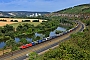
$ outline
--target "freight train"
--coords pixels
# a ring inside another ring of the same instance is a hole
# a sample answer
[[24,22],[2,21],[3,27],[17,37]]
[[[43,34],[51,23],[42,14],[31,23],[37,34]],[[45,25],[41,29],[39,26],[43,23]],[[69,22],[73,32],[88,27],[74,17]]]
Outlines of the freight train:
[[54,36],[47,37],[42,39],[43,40],[39,40],[32,42],[31,43],[20,46],[20,49],[25,49],[33,46],[44,42],[50,40],[54,39],[61,36],[71,32],[77,28],[78,28],[80,24],[78,23],[77,22],[77,26],[73,28],[63,32],[59,34],[57,34]]

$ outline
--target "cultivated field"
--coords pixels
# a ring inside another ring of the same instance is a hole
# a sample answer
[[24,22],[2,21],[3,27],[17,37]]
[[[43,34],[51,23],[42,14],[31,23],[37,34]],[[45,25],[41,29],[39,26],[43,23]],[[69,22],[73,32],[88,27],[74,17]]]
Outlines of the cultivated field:
[[7,24],[12,24],[17,23],[19,22],[0,22],[0,26],[3,26]]
[[32,25],[36,26],[42,22],[0,22],[0,26],[5,26],[7,24],[11,25],[16,28],[19,24],[27,23],[30,24],[34,24]]

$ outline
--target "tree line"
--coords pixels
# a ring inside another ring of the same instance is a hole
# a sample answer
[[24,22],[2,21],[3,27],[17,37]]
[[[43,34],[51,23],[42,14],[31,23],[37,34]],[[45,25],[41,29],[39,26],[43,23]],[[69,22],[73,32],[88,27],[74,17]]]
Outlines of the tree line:
[[[90,24],[90,19],[88,20],[83,20],[84,24],[85,22],[86,27],[87,28],[82,31],[84,32],[79,32],[71,35],[71,38],[68,40],[59,44],[59,47],[55,48],[56,49],[51,49],[47,52],[41,56],[34,57],[32,60],[89,60],[90,58],[90,44],[89,46],[90,42],[90,26],[89,22]],[[34,54],[34,56],[36,55],[38,54]],[[31,60],[31,57],[29,57],[30,59]]]
[[[12,27],[14,26],[8,25],[8,24],[2,27],[0,27],[0,37],[4,38],[5,40],[6,38],[5,44],[6,42],[6,46],[4,47],[3,48],[3,52],[4,54],[4,49],[9,49],[7,48],[11,49],[11,52],[19,49],[18,46],[28,43],[31,43],[29,42],[24,38],[21,38],[19,42],[17,44],[14,39],[14,38],[18,36],[26,35],[35,33],[36,32],[45,32],[45,37],[48,37],[50,33],[49,30],[56,28],[59,26],[60,26],[60,22],[65,23],[71,23],[69,22],[62,18],[51,17],[48,19],[51,19],[45,22],[42,22],[42,23],[36,26],[29,24],[26,23],[18,25],[18,27],[16,28]],[[38,40],[41,38],[37,36],[35,40],[33,37],[33,41]],[[62,31],[56,31],[56,34],[60,33]],[[65,20],[64,22],[60,21],[62,20]],[[7,38],[8,36],[8,40]],[[2,39],[1,38],[1,40],[2,40]]]

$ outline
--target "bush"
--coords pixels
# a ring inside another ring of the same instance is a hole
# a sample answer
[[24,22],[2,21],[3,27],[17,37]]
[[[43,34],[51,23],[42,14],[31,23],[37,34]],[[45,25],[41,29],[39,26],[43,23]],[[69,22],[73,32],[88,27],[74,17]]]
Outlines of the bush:
[[57,34],[61,33],[61,31],[57,30],[54,32]]

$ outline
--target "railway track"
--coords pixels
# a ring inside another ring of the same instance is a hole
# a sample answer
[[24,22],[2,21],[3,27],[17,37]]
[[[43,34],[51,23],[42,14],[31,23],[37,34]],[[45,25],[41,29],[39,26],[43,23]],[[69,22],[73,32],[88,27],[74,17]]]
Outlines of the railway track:
[[7,54],[3,56],[0,56],[0,60],[22,60],[26,58],[25,54],[26,56],[26,54],[31,52],[35,52],[39,53],[48,49],[57,45],[61,42],[66,40],[71,37],[69,36],[73,33],[75,33],[83,30],[84,29],[84,25],[80,22],[78,28],[77,28],[73,31],[62,36],[56,38],[42,43],[28,48],[26,49],[21,50],[14,52],[13,51],[13,55],[12,57],[11,53]]

